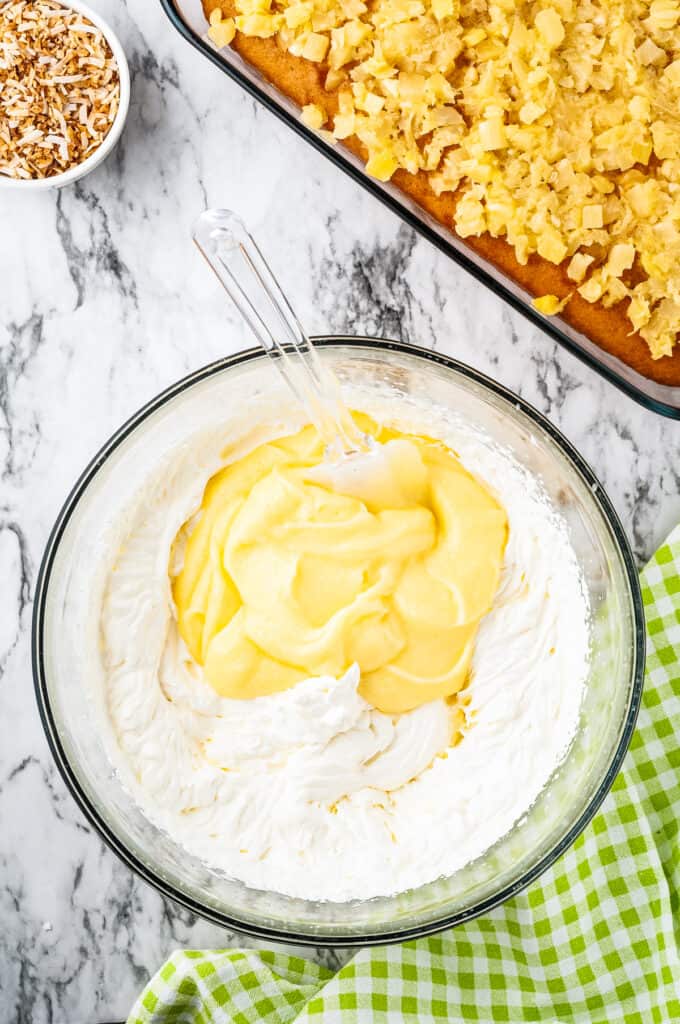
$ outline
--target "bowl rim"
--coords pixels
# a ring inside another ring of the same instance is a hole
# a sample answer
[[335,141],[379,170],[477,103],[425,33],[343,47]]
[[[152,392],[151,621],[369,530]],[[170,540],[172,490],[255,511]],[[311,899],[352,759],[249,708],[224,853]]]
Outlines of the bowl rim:
[[570,442],[544,415],[511,390],[457,359],[427,348],[378,337],[341,335],[313,336],[313,342],[323,348],[353,346],[405,354],[449,368],[512,404],[546,433],[586,482],[612,534],[630,590],[633,614],[634,671],[627,713],[616,750],[601,781],[584,810],[565,835],[516,882],[463,911],[443,915],[424,924],[401,927],[387,926],[382,930],[363,935],[347,933],[313,933],[255,924],[208,906],[156,874],[124,845],[87,796],[66,756],[51,709],[44,660],[44,625],[46,601],[54,560],[67,525],[99,469],[126,438],[155,411],[195,385],[230,368],[266,356],[259,347],[240,351],[208,364],[177,380],[143,405],[116,430],[85,467],[68,494],[50,531],[37,576],[31,631],[31,652],[33,683],[41,721],[53,757],[65,785],[95,831],[128,867],[164,896],[198,916],[226,928],[261,939],[311,946],[347,947],[360,945],[371,946],[404,941],[433,934],[489,912],[530,885],[571,846],[597,812],[612,786],[630,744],[641,702],[645,664],[645,619],[639,577],[629,542],[614,507],[591,468]]
[[129,67],[125,52],[119,38],[107,21],[95,10],[81,0],[56,0],[61,6],[73,9],[87,18],[101,31],[110,47],[118,68],[120,90],[118,111],[106,135],[96,150],[82,162],[64,171],[46,178],[24,179],[0,174],[0,188],[15,189],[27,191],[44,191],[60,188],[74,182],[94,170],[110,153],[120,138],[126,121],[130,103],[131,85]]

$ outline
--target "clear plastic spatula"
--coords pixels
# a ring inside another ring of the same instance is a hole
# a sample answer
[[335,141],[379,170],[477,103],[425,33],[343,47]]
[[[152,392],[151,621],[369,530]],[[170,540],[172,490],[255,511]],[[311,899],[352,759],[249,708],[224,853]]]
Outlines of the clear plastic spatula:
[[193,239],[266,353],[270,356],[298,402],[302,404],[325,443],[326,459],[313,473],[318,482],[369,501],[378,496],[389,504],[400,505],[404,499],[398,478],[396,462],[402,444],[395,440],[383,446],[360,431],[341,397],[339,383],[330,369],[324,365],[259,248],[241,220],[235,213],[222,209],[208,209],[201,214],[194,225]]
[[368,450],[369,441],[358,429],[342,400],[337,379],[322,362],[259,248],[242,221],[235,213],[222,209],[208,209],[201,214],[194,225],[193,239],[265,351],[271,358],[298,401],[303,405],[334,458]]

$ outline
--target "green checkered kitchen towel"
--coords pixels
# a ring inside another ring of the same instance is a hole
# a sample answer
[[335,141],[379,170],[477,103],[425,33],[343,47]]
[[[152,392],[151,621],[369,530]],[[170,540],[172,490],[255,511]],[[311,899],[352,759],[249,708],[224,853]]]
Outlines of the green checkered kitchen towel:
[[337,973],[287,953],[244,950],[177,951],[143,990],[131,1013],[127,1024],[286,1024],[353,1024],[444,1021],[461,1022],[538,1022],[549,1024],[680,1024],[680,846],[678,839],[680,813],[680,525],[642,572],[648,636],[647,678],[639,723],[622,770],[599,814],[569,851],[529,889],[487,915],[435,937],[360,952]]

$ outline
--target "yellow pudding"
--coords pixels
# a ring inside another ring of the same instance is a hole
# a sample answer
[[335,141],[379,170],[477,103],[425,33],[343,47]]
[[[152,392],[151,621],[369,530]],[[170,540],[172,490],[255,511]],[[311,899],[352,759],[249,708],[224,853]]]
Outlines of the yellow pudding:
[[183,565],[171,582],[179,630],[194,660],[203,666],[205,680],[222,696],[244,700],[285,690],[310,677],[341,676],[356,662],[361,670],[360,694],[380,712],[401,713],[433,700],[453,696],[465,686],[480,620],[490,609],[497,590],[507,536],[507,517],[502,507],[442,443],[377,425],[367,417],[356,415],[362,429],[392,449],[397,480],[375,480],[366,498],[332,489],[317,468],[323,464],[323,443],[313,427],[262,445],[222,469],[207,483],[199,513],[184,525],[174,545]]

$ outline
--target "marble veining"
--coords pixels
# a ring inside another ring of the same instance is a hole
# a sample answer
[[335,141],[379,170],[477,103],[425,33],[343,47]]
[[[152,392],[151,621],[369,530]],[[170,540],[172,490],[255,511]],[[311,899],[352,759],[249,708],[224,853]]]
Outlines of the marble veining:
[[[311,331],[380,334],[437,348],[465,360],[523,395],[553,420],[592,464],[621,516],[638,560],[643,561],[680,516],[680,425],[642,410],[485,290],[259,106],[184,43],[151,0],[91,0],[117,28],[131,62],[132,102],[127,129],[112,157],[92,175],[64,192],[30,195],[0,190],[0,576],[3,582],[0,643],[0,1021],[7,1024],[86,1024],[123,1019],[138,989],[174,947],[241,944],[249,941],[207,924],[169,903],[132,875],[94,834],[67,792],[50,758],[32,693],[29,638],[31,605],[41,553],[56,514],[78,473],[111,432],[143,402],[188,371],[250,342],[189,240],[192,221],[206,204],[233,207],[244,217],[267,252]],[[333,967],[340,955],[320,949],[314,954]]]

